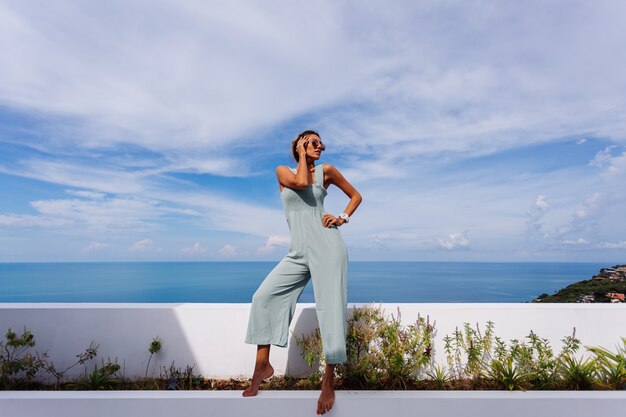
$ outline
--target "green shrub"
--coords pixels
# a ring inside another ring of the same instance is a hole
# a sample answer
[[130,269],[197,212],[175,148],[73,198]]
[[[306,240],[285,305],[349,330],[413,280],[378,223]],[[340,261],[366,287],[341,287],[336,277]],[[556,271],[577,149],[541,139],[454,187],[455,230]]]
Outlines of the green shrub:
[[37,344],[33,334],[25,328],[21,336],[18,336],[10,327],[5,335],[5,340],[0,342],[0,389],[14,389],[20,386],[25,386],[32,381],[37,373],[45,364],[45,359],[30,350]]
[[579,359],[568,355],[563,360],[560,364],[560,374],[565,384],[565,389],[582,390],[590,390],[596,381],[596,366],[595,359],[588,358],[584,359]]
[[626,337],[621,337],[623,347],[617,346],[616,354],[602,347],[586,347],[587,350],[592,352],[596,358],[596,363],[598,378],[598,384],[601,388],[613,390],[622,389],[626,389]]
[[[400,310],[396,317],[392,316],[391,320],[386,319],[380,307],[372,308],[365,306],[361,308],[354,308],[353,313],[348,322],[348,329],[346,341],[347,353],[347,361],[334,367],[336,372],[346,385],[364,388],[406,388],[408,382],[416,377],[419,372],[423,371],[431,360],[433,325],[429,324],[427,319],[419,316],[414,324],[405,326],[400,323]],[[294,337],[296,342],[302,349],[302,356],[310,367],[319,362],[320,368],[313,372],[313,380],[318,381],[323,372],[325,361],[319,329],[316,329],[310,336]]]
[[[491,321],[488,321],[484,337],[481,333],[477,323],[475,331],[468,323],[463,323],[463,330],[455,329],[453,336],[446,335],[443,339],[445,344],[444,349],[448,366],[449,366],[453,379],[460,380],[466,377],[470,379],[472,386],[476,386],[480,383],[483,376],[483,370],[489,367],[487,362],[490,358],[490,354],[494,341],[493,329],[495,324]],[[497,337],[495,341],[500,341]],[[499,353],[504,356],[503,352]]]
[[555,357],[547,339],[541,339],[532,330],[526,338],[528,341],[512,339],[509,346],[499,337],[494,335],[494,323],[488,320],[485,335],[481,334],[478,323],[475,330],[470,327],[468,323],[464,323],[464,331],[456,329],[453,337],[446,334],[444,338],[447,361],[455,380],[460,383],[467,378],[472,388],[493,384],[498,388],[512,389],[551,389],[562,383],[566,385],[571,383],[571,378],[559,374],[567,369],[563,364],[569,364],[568,359],[580,347],[580,342],[575,336],[575,327],[572,334],[562,339],[563,347],[560,353]]

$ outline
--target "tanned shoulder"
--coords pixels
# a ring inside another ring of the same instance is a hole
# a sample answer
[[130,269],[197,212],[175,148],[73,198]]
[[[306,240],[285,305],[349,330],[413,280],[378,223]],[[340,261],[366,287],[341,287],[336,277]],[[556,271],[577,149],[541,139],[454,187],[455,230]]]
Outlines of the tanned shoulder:
[[335,177],[338,171],[336,168],[336,167],[329,163],[325,163],[324,166],[324,170],[329,176],[330,177]]

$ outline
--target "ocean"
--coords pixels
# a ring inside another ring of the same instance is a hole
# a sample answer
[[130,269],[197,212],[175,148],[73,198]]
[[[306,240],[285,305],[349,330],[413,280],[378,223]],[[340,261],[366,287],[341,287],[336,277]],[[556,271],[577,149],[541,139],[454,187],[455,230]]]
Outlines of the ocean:
[[[122,302],[143,303],[249,303],[254,292],[278,261],[265,262],[85,262],[41,263],[0,263],[0,302],[93,302],[118,303]],[[350,261],[349,266],[348,303],[390,302],[407,303],[429,302],[444,303],[485,303],[528,302],[544,292],[549,294],[577,281],[589,279],[602,268],[610,265],[598,263],[542,263],[446,262],[368,262]],[[307,285],[298,302],[313,303],[312,279]]]

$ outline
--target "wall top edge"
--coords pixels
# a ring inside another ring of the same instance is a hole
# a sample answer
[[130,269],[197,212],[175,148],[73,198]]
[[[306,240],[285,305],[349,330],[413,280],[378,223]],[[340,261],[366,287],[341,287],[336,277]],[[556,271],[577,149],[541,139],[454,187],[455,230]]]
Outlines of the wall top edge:
[[[364,397],[384,399],[421,398],[457,398],[480,399],[502,399],[506,398],[527,399],[548,399],[552,398],[626,400],[626,391],[502,391],[498,390],[486,391],[438,391],[434,390],[414,391],[379,391],[335,390],[335,396],[347,398]],[[239,390],[216,391],[71,391],[0,391],[0,400],[19,399],[150,399],[169,399],[202,398],[213,399],[217,398],[250,401],[251,399],[243,398]],[[259,392],[255,399],[277,399],[281,398],[302,399],[317,399],[320,391],[310,390],[287,390],[279,391],[265,390]]]
[[[348,303],[348,308],[360,308],[367,305],[374,306],[379,306],[385,310],[403,308],[437,309],[441,310],[470,309],[478,310],[482,309],[497,310],[523,309],[532,310],[616,310],[621,311],[626,310],[626,303],[548,303],[544,304],[532,303]],[[246,310],[250,309],[250,303],[0,303],[0,309],[23,310],[42,309],[174,309],[178,310],[209,309],[239,309]],[[298,303],[296,308],[315,308],[315,303]]]

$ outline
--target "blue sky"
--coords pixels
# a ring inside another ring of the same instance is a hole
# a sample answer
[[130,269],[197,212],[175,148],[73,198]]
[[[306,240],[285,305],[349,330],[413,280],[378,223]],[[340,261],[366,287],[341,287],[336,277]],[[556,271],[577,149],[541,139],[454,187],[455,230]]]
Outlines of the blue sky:
[[[626,31],[622,22],[626,4],[619,1],[580,1],[268,2],[135,1],[84,2],[2,1],[0,9],[0,163],[0,261],[195,260],[278,260],[288,251],[289,235],[275,177],[276,165],[295,165],[288,148],[296,133],[306,129],[318,130],[328,148],[318,163],[333,163],[363,196],[363,204],[341,230],[352,260],[560,261],[623,262],[626,255],[626,193]],[[330,187],[325,210],[338,215],[349,201],[337,187]]]

